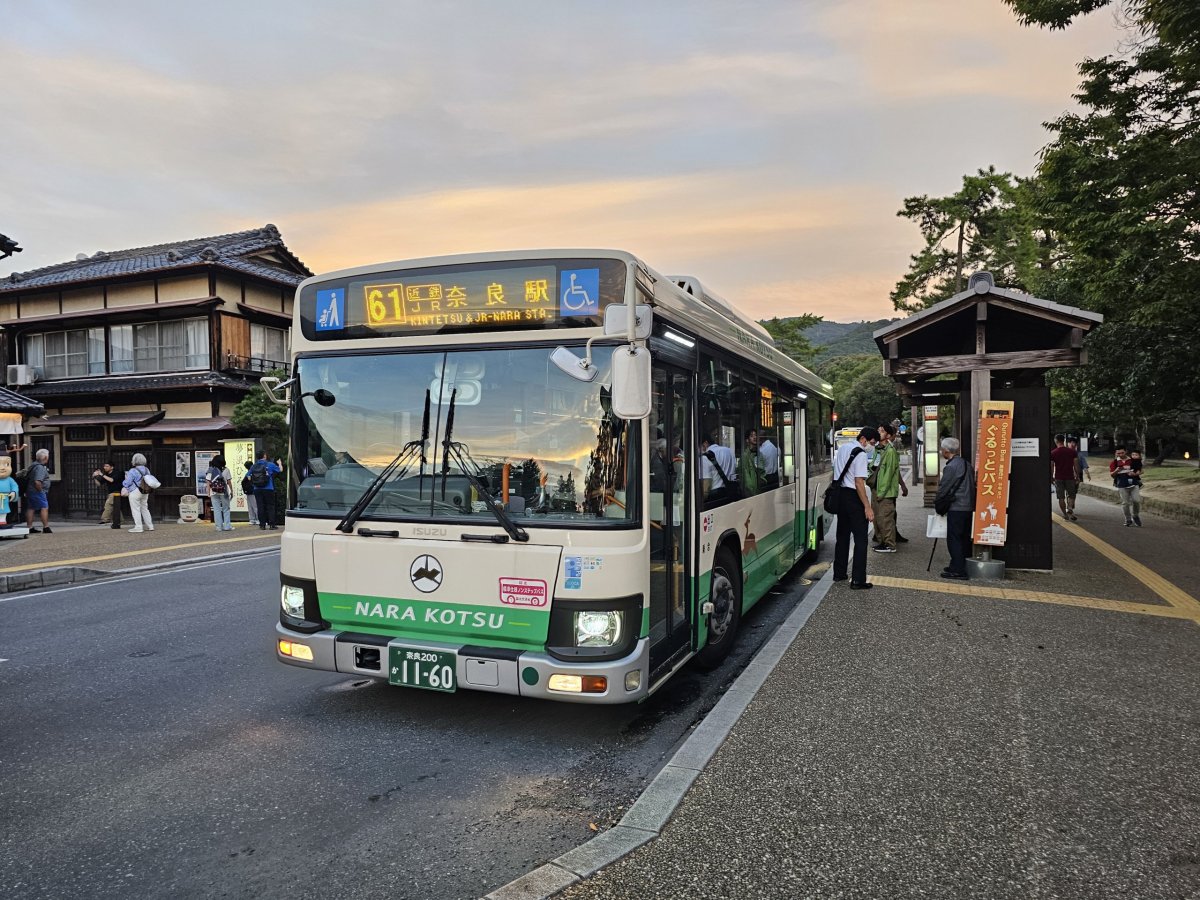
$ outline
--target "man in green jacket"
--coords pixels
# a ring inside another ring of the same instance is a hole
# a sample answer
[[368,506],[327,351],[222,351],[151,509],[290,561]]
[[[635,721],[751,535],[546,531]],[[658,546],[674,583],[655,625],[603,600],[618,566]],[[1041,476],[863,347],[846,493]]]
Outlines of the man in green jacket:
[[908,489],[900,471],[899,453],[895,445],[896,427],[890,424],[883,424],[878,427],[879,440],[876,450],[878,465],[874,493],[876,512],[874,525],[877,542],[874,552],[883,553],[893,553],[897,551],[897,537],[896,502],[899,494],[908,495]]
[[738,464],[737,476],[744,496],[748,497],[757,494],[762,489],[763,462],[758,447],[758,435],[756,429],[751,428],[746,434],[744,448]]

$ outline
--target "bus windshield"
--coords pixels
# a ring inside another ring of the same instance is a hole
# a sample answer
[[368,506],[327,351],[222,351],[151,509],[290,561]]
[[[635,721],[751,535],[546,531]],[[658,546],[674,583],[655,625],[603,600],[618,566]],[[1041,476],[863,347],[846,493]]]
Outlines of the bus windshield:
[[[301,398],[294,411],[297,484],[294,509],[301,513],[341,518],[359,499],[375,479],[411,442],[420,442],[428,408],[428,434],[423,463],[417,447],[362,511],[361,519],[470,519],[495,525],[488,503],[501,503],[511,518],[526,525],[593,520],[610,524],[633,523],[636,517],[630,460],[638,458],[633,443],[639,429],[612,415],[607,394],[609,352],[594,354],[601,373],[591,384],[573,380],[550,363],[547,347],[315,356],[299,358],[293,395]],[[443,452],[448,438],[452,452]]]

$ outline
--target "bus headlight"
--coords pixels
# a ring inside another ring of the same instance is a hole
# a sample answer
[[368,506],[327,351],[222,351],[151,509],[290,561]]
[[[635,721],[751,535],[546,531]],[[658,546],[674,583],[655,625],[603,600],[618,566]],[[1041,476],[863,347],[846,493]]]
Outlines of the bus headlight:
[[281,589],[281,607],[284,614],[294,618],[303,620],[305,616],[305,597],[303,588],[295,585],[283,585]]
[[581,610],[575,612],[575,642],[577,647],[611,647],[619,643],[622,634],[623,616],[620,611],[595,611]]

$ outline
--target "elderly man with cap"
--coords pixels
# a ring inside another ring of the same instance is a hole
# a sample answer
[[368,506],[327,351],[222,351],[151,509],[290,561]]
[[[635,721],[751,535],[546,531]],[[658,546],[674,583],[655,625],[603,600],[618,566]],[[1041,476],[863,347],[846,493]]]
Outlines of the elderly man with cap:
[[[850,573],[851,589],[858,590],[870,589],[873,585],[867,581],[867,524],[875,518],[866,486],[870,445],[877,437],[877,430],[865,426],[860,431],[855,442],[847,442],[838,447],[833,469],[839,485],[836,539],[833,567],[833,581],[845,581]],[[849,560],[851,536],[854,542],[854,555],[852,569]]]

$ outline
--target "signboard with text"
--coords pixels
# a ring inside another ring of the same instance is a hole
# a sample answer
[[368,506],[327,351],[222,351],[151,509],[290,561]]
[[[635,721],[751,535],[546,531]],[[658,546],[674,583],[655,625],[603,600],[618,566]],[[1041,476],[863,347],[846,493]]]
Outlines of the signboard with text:
[[337,340],[459,332],[584,327],[599,325],[605,306],[625,301],[626,263],[615,259],[546,259],[502,260],[390,270],[367,275],[336,276],[303,289],[298,298],[303,335],[310,340]]
[[256,459],[256,442],[254,438],[221,439],[226,464],[233,476],[232,485],[233,490],[230,499],[230,508],[232,513],[248,513],[248,506],[245,495],[241,486],[242,479],[246,472],[245,462]]
[[987,546],[1003,546],[1006,542],[1008,518],[1008,498],[1014,404],[1012,401],[981,401],[979,411],[976,498],[972,539],[975,544]]
[[195,454],[195,494],[199,497],[204,497],[208,495],[208,487],[206,477],[213,458],[217,455],[218,451],[210,450],[197,450]]

